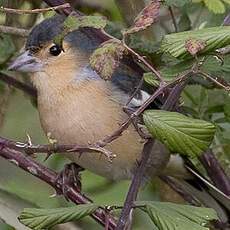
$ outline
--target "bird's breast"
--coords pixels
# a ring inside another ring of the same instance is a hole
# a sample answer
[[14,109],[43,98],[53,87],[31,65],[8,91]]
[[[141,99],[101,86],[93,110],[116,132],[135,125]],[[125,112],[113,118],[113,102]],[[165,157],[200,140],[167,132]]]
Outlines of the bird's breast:
[[[51,133],[51,136],[56,139],[58,143],[87,145],[89,143],[94,143],[102,139],[116,130],[125,119],[126,115],[122,110],[121,105],[114,99],[112,90],[106,82],[102,81],[92,81],[79,86],[69,86],[62,90],[51,89],[47,92],[39,91],[38,104],[41,122],[43,128],[46,133]],[[79,158],[79,153],[71,154],[70,158],[83,167],[103,176],[113,179],[123,179],[131,176],[131,172],[135,165],[137,159],[139,159],[143,144],[142,140],[136,132],[132,125],[124,133],[124,134],[106,147],[112,151],[117,156],[111,164],[107,158],[98,153],[82,153]]]

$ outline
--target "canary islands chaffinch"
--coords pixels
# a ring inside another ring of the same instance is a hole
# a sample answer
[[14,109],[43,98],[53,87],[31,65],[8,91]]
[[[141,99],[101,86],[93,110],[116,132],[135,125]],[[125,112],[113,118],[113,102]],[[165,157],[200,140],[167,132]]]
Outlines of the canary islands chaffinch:
[[[76,30],[68,34],[64,39],[62,47],[53,43],[54,38],[63,31],[63,23],[66,17],[58,15],[47,19],[34,27],[29,35],[25,46],[25,50],[11,65],[9,69],[30,73],[32,81],[38,92],[38,109],[42,126],[46,133],[51,133],[52,137],[56,139],[58,143],[87,145],[89,143],[95,143],[116,130],[123,121],[127,118],[127,114],[123,111],[123,107],[139,83],[141,76],[134,72],[126,71],[125,68],[119,67],[114,73],[110,81],[103,80],[89,65],[89,58],[92,52],[101,44],[94,39],[90,38],[82,31]],[[126,179],[131,177],[137,162],[140,158],[144,142],[132,124],[123,134],[123,135],[105,147],[111,150],[116,156],[111,163],[107,158],[97,153],[82,153],[80,158],[78,153],[67,154],[72,161],[85,168],[95,173],[114,180],[121,179]],[[147,175],[161,173],[169,158],[169,151],[158,141],[154,150],[148,163],[147,170]],[[136,108],[142,104],[150,95],[142,88],[137,96],[132,99],[130,107]],[[176,165],[177,171],[182,162],[174,159],[172,162]],[[186,171],[181,167],[182,172]]]

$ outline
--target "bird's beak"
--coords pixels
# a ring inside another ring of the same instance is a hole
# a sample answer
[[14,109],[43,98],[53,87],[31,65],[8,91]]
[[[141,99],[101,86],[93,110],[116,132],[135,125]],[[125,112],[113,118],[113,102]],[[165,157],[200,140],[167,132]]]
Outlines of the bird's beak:
[[32,55],[29,51],[26,51],[20,55],[9,65],[8,70],[14,71],[27,72],[37,72],[42,70],[43,66],[42,62],[37,58]]

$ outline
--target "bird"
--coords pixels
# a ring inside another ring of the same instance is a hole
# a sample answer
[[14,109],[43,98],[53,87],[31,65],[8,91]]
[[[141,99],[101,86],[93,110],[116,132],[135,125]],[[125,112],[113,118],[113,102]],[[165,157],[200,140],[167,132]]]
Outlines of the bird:
[[[44,20],[33,28],[30,33],[25,44],[24,50],[10,65],[8,69],[11,70],[29,73],[32,83],[37,90],[37,102],[40,121],[43,129],[46,134],[50,134],[59,144],[72,144],[87,145],[96,143],[112,133],[119,128],[122,123],[129,116],[123,109],[132,94],[137,87],[140,81],[142,76],[133,71],[129,70],[127,66],[120,65],[114,72],[110,80],[103,80],[98,73],[93,70],[89,63],[89,59],[92,54],[100,45],[99,41],[90,37],[80,29],[75,30],[67,34],[64,38],[62,45],[54,43],[54,38],[62,32],[64,27],[65,16],[60,15],[56,15]],[[111,180],[118,180],[131,179],[140,160],[143,147],[146,141],[139,134],[135,126],[132,123],[123,133],[120,137],[109,143],[104,147],[116,155],[112,162],[108,161],[107,157],[97,152],[85,152],[80,154],[74,153],[65,153],[66,157],[81,167]],[[156,141],[147,164],[145,175],[146,179],[153,176],[166,175],[174,176],[178,178],[191,179],[191,174],[185,169],[183,160],[177,156],[171,156],[169,150],[160,142]],[[150,95],[147,89],[143,86],[134,97],[129,104],[129,109],[134,110],[140,106],[148,99]],[[209,196],[205,203],[210,203],[214,202],[214,206],[218,208],[215,200]],[[227,201],[222,203],[229,204],[229,199],[222,194]]]
[[[58,15],[45,20],[33,28],[27,40],[24,53],[19,56],[11,65],[9,69],[30,73],[31,80],[38,93],[38,109],[42,127],[46,134],[50,134],[59,144],[73,144],[86,145],[96,143],[116,130],[128,116],[122,109],[126,103],[141,79],[140,75],[135,74],[124,71],[120,68],[114,73],[110,81],[105,81],[90,67],[89,60],[90,56],[95,49],[99,47],[100,43],[90,38],[80,30],[76,30],[68,34],[64,39],[62,46],[54,44],[53,40],[63,29],[64,16]],[[87,152],[80,155],[75,153],[72,154],[68,153],[68,158],[82,167],[102,176],[112,180],[130,179],[141,156],[142,149],[145,142],[140,136],[133,125],[130,125],[121,136],[105,147],[117,156],[110,163],[105,156],[97,153]],[[165,146],[158,141],[155,152],[147,168],[151,171],[161,171],[167,163],[169,159],[169,152]],[[134,97],[130,104],[132,109],[141,105],[150,95],[146,92],[141,90],[138,97]],[[163,152],[166,154],[159,154]]]

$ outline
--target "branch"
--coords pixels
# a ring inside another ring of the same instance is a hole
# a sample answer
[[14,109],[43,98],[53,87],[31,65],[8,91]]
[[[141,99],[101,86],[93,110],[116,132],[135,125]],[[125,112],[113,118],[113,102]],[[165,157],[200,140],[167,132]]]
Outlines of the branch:
[[8,34],[17,35],[17,36],[26,37],[29,35],[29,30],[19,28],[7,26],[0,25],[0,32]]
[[[62,184],[60,180],[57,180],[58,176],[58,174],[54,171],[45,167],[37,162],[36,162],[29,157],[20,152],[5,146],[5,145],[1,143],[0,146],[0,156],[8,160],[12,163],[13,163],[25,171],[40,179],[45,182],[51,186],[56,190],[58,194],[63,194],[62,188]],[[84,195],[79,193],[76,189],[76,188],[69,185],[66,185],[66,191],[65,195],[68,199],[77,204],[84,204],[92,202],[91,200]],[[110,216],[106,218],[106,213],[103,209],[99,208],[101,209],[96,210],[94,214],[91,215],[95,220],[104,226],[106,225],[106,219],[109,223],[109,230],[111,230],[115,229],[116,224],[114,219]]]
[[[172,91],[172,93],[179,97],[180,95],[177,90],[181,89],[181,92],[184,85],[182,83],[187,80],[190,76],[195,74],[196,73],[193,69],[184,73],[173,81],[168,83],[164,83],[155,91],[153,95],[152,95],[134,112],[120,125],[120,127],[111,134],[107,136],[103,139],[99,141],[95,144],[97,146],[104,147],[109,143],[110,143],[122,135],[122,134],[129,126],[132,123],[133,119],[140,115],[159,95],[163,94],[165,90],[177,84],[181,84],[183,85],[183,87],[179,86],[178,87],[176,91]],[[170,97],[171,99],[169,100],[178,100],[176,99],[172,99],[170,95],[169,99]],[[163,109],[167,110],[167,106]]]
[[160,178],[162,181],[166,183],[175,191],[186,201],[190,204],[193,205],[197,206],[201,206],[201,205],[198,200],[189,193],[183,189],[179,183],[177,183],[177,182],[173,177],[161,175]]
[[21,90],[26,93],[35,98],[37,97],[37,92],[35,88],[34,88],[29,85],[17,80],[14,78],[6,74],[0,72],[0,80],[6,83],[10,86],[14,86],[16,88]]
[[228,196],[230,196],[230,182],[229,178],[224,171],[220,164],[211,150],[209,148],[209,150],[202,154],[199,159],[205,168],[209,176],[217,188],[218,188],[224,193]]
[[40,9],[37,9],[27,10],[7,8],[2,6],[0,8],[0,12],[15,14],[34,14],[41,13],[49,11],[60,10],[68,8],[70,8],[70,4],[69,3],[65,3],[57,6]]
[[28,154],[39,153],[46,153],[49,155],[53,153],[67,152],[70,153],[77,152],[81,153],[86,152],[97,152],[102,154],[107,157],[110,162],[117,156],[113,154],[112,153],[112,152],[103,148],[99,146],[93,145],[86,145],[88,146],[75,144],[70,145],[60,144],[52,144],[38,145],[34,145],[30,143],[17,142],[1,137],[0,138],[0,145],[3,145],[9,148],[20,151],[23,151]]
[[[134,173],[134,177],[133,178],[124,204],[124,208],[122,210],[117,226],[116,230],[123,230],[125,227],[133,206],[136,199],[139,188],[144,175],[148,160],[152,152],[150,151],[154,148],[154,144],[155,140],[153,139],[149,139],[146,144],[145,144],[143,149],[141,161]],[[182,92],[184,87],[185,87],[187,81],[186,81],[189,76],[194,73],[192,69],[191,72],[186,73],[179,78],[184,80],[183,81],[178,83],[171,91],[163,107],[166,110],[172,110],[176,104],[180,97],[181,92]],[[160,86],[156,92],[151,96],[152,98],[150,101],[155,99],[156,98],[158,94],[165,86]],[[146,107],[141,108],[141,106],[138,113],[142,113],[144,108],[145,108],[149,105],[146,102]],[[178,78],[174,81],[178,82]],[[156,175],[157,171],[155,171]]]
[[106,136],[104,139],[97,142],[96,145],[100,145],[98,146],[102,147],[106,146],[109,142],[110,143],[122,135],[122,134],[129,126],[134,118],[140,115],[151,102],[155,100],[160,94],[162,94],[166,87],[167,86],[163,86],[161,87],[155,91],[155,93],[143,103],[144,104],[140,107],[126,119],[126,121],[122,123],[118,129],[114,131],[111,135]]
[[144,175],[146,166],[151,153],[154,146],[155,141],[153,139],[149,139],[145,145],[144,146],[140,163],[134,174],[126,199],[117,225],[116,230],[121,230],[125,229],[125,227],[129,218],[130,213],[134,205],[134,202],[136,199],[138,192],[140,186]]
[[[81,13],[79,13],[76,11],[70,6],[71,7],[59,9],[55,9],[56,12],[63,14],[68,15],[74,12],[74,14],[79,15],[80,17]],[[60,5],[62,5],[66,3],[65,0],[43,0],[45,3],[51,7],[56,7]]]

